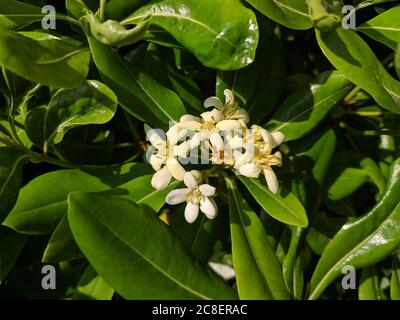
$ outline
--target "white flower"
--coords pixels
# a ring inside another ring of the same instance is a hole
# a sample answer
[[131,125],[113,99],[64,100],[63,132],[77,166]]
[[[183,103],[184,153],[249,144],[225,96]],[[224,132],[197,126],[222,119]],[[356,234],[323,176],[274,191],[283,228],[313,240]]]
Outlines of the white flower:
[[204,112],[198,117],[187,115],[181,117],[178,128],[196,131],[191,140],[191,148],[194,148],[198,146],[204,141],[209,139],[211,134],[215,132],[222,131],[238,130],[241,129],[246,128],[246,124],[249,120],[247,112],[243,109],[239,108],[238,104],[235,102],[233,94],[231,90],[225,90],[224,92],[226,99],[225,104],[217,97],[211,97],[205,100],[204,104],[205,108],[215,107],[210,111]]
[[185,170],[181,165],[177,159],[179,157],[183,158],[187,156],[191,145],[186,141],[178,145],[178,141],[187,133],[183,130],[178,130],[177,124],[175,125],[165,134],[160,130],[151,129],[151,128],[145,125],[145,129],[147,132],[147,138],[153,146],[149,150],[151,154],[149,161],[155,171],[157,171],[153,176],[151,183],[155,189],[160,190],[166,188],[173,177],[178,180],[183,180]]
[[201,174],[197,171],[192,171],[190,172],[186,172],[184,176],[184,182],[187,188],[177,189],[170,192],[166,198],[166,202],[171,205],[175,205],[186,201],[185,214],[184,212],[185,218],[189,223],[193,223],[197,218],[200,210],[210,219],[214,219],[217,215],[217,205],[211,197],[215,194],[215,188],[208,184],[204,184],[198,185],[201,181]]
[[280,132],[276,132],[270,133],[262,127],[256,126],[252,126],[252,131],[247,138],[245,143],[246,152],[236,160],[235,167],[239,173],[247,177],[254,178],[258,178],[261,173],[264,174],[268,187],[272,193],[276,193],[279,188],[279,182],[271,166],[282,166],[282,154],[278,151],[272,154],[272,149],[276,147],[282,143],[284,139],[284,135]]

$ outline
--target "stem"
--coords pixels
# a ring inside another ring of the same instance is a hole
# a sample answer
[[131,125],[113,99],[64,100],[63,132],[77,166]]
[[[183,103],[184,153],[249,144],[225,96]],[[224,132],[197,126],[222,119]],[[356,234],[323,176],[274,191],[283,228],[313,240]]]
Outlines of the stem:
[[8,98],[9,105],[9,109],[8,116],[9,118],[12,135],[17,144],[23,145],[16,130],[16,127],[14,117],[16,106],[16,101],[15,86],[14,79],[11,73],[11,77],[9,77],[9,75],[7,71],[3,68],[3,74],[9,93],[9,100]]
[[344,99],[344,101],[343,99],[345,105],[351,104],[351,101],[357,94],[361,89],[360,87],[356,86],[355,86]]
[[104,20],[105,12],[105,8],[106,0],[100,0],[100,6],[99,13],[100,17],[99,17],[101,22],[105,21]]

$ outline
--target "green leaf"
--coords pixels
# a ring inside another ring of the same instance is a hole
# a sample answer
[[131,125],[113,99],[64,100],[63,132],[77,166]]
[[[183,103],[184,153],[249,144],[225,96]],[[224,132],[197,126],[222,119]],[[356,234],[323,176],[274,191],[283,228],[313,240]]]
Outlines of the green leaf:
[[55,263],[77,259],[83,257],[83,255],[76,244],[73,238],[68,222],[66,213],[61,219],[50,238],[46,248],[43,254],[42,263]]
[[364,41],[361,37],[357,35],[354,31],[339,28],[334,31],[324,33],[316,31],[318,42],[323,52],[333,65],[352,82],[363,89],[371,95],[380,106],[395,113],[400,113],[400,82],[394,79],[384,68],[371,49]]
[[304,0],[272,0],[268,1],[262,0],[245,0],[250,4],[269,18],[275,21],[280,24],[292,29],[304,30],[308,29],[312,27],[312,23],[309,14],[309,10],[307,5]]
[[0,147],[0,218],[0,222],[2,222],[14,205],[17,199],[18,195],[22,182],[22,171],[25,164],[29,159],[26,154],[16,150],[4,147]]
[[22,235],[15,232],[5,227],[0,226],[0,286],[6,278],[9,273],[12,269],[28,239],[27,235]]
[[0,2],[0,26],[5,29],[15,29],[29,24],[35,21],[41,21],[44,15],[40,7],[34,6],[30,4],[24,3],[20,1],[10,0]]
[[218,215],[215,219],[210,220],[204,215],[202,215],[193,223],[189,225],[184,217],[184,206],[181,207],[168,215],[172,218],[170,218],[170,227],[177,235],[189,251],[201,262],[206,263],[209,259],[213,251],[216,241],[221,238],[221,225],[224,221],[222,215]]
[[171,182],[167,188],[161,190],[157,190],[152,187],[151,182],[154,173],[146,175],[147,172],[142,171],[142,176],[137,177],[128,182],[121,185],[116,188],[109,190],[103,192],[106,194],[114,195],[147,207],[151,208],[154,212],[158,212],[162,207],[165,203],[165,199],[168,193],[173,190],[180,186],[183,183],[180,181],[175,181]]
[[184,105],[178,96],[172,91],[158,83],[154,79],[123,59],[110,47],[100,43],[89,34],[88,39],[92,53],[93,59],[104,81],[116,94],[119,102],[126,111],[137,118],[145,121],[150,125],[161,128],[167,128],[169,121],[177,121],[182,115],[186,113]]
[[125,200],[98,194],[85,194],[75,193],[69,196],[69,206],[68,219],[75,239],[83,252],[97,272],[120,294],[127,299],[233,299],[235,295],[232,289],[209,269],[192,259],[183,245],[163,222],[145,208]]
[[151,13],[151,21],[167,31],[180,43],[189,50],[206,66],[222,70],[230,70],[242,68],[253,62],[258,41],[258,27],[256,18],[253,12],[242,5],[239,0],[204,0],[200,1],[192,0],[163,0],[142,8],[124,20],[121,24],[135,24]]
[[[71,129],[78,126],[92,124],[103,124],[111,120],[115,113],[117,108],[117,98],[113,92],[105,85],[98,81],[92,80],[88,80],[83,84],[73,89],[60,89],[52,98],[47,109],[39,108],[33,109],[26,119],[26,125],[28,134],[32,141],[39,146],[61,142],[66,132]],[[39,125],[41,121],[44,125]]]
[[55,171],[42,175],[31,181],[27,185],[22,188],[15,206],[3,224],[19,232],[29,234],[49,234],[53,232],[63,216],[67,213],[67,198],[69,193],[77,191],[101,191],[116,187],[144,174],[153,171],[148,166],[141,164],[133,163],[117,168],[101,169],[93,170],[86,172],[75,169],[61,170]]
[[114,294],[114,289],[107,284],[102,277],[98,275],[92,266],[88,266],[85,270],[80,278],[76,288],[76,292],[73,296],[73,300],[111,300]]
[[344,198],[348,196],[354,192],[365,183],[368,181],[368,174],[363,171],[365,170],[354,168],[345,168],[338,176],[330,177],[326,180],[334,180],[329,187],[328,192],[328,196],[330,200],[339,200]]
[[382,43],[386,45],[392,49],[396,51],[397,45],[400,41],[400,21],[398,18],[400,14],[400,7],[394,7],[377,16],[358,27],[357,26],[357,30],[362,32],[373,39]]
[[148,2],[150,2],[147,0],[110,0],[106,2],[106,7],[105,11],[107,15],[111,18],[116,20],[120,20],[126,17],[131,13]]
[[359,300],[380,300],[380,296],[379,279],[377,273],[377,269],[374,265],[366,268],[362,270],[358,290],[358,296]]
[[400,158],[392,164],[390,178],[387,185],[385,193],[380,201],[365,215],[360,218],[351,220],[341,228],[328,245],[317,265],[311,280],[310,299],[316,299],[331,282],[341,274],[342,267],[346,265],[351,265],[357,268],[363,268],[374,264],[388,255],[400,245],[400,208],[398,195],[400,191]]
[[376,185],[380,194],[384,193],[385,183],[385,179],[380,170],[379,166],[370,158],[360,153],[353,151],[348,151],[346,152],[341,152],[336,154],[331,167],[329,177],[327,178],[328,188],[328,197],[332,200],[340,200],[350,195],[366,182],[371,182]]
[[234,93],[239,105],[247,110],[253,122],[259,123],[275,106],[284,87],[286,69],[283,59],[282,47],[279,38],[273,32],[272,25],[263,19],[259,19],[260,35],[260,40],[257,48],[255,61],[250,66],[234,71],[221,71],[218,73],[217,86],[217,95],[222,97],[224,89],[231,89]]
[[143,51],[144,58],[132,61],[139,67],[142,67],[144,71],[154,78],[158,82],[173,91],[177,93],[184,103],[187,108],[196,112],[204,112],[203,99],[203,95],[198,85],[189,77],[183,72],[179,70],[172,65],[172,61],[168,61],[168,50],[166,53],[165,49],[153,44],[149,44]]
[[235,184],[231,179],[226,179],[229,195],[230,221],[232,245],[233,265],[235,270],[238,289],[240,299],[289,299],[289,295],[286,289],[283,277],[281,266],[270,244],[263,226],[257,215],[251,209],[239,193]]
[[18,75],[31,81],[40,83],[53,88],[66,88],[75,87],[85,80],[88,73],[90,55],[87,49],[72,44],[59,37],[41,32],[25,32],[22,34],[6,30],[0,28],[0,46],[2,49],[0,52],[0,65]]
[[280,189],[277,194],[271,193],[267,187],[262,184],[259,180],[238,175],[238,177],[265,211],[276,219],[287,224],[303,227],[308,226],[308,219],[304,208],[300,201],[290,192],[283,188]]
[[266,125],[267,129],[273,131],[282,131],[285,135],[285,141],[295,140],[301,138],[315,128],[327,115],[331,109],[335,106],[337,102],[344,98],[348,92],[352,89],[353,85],[343,75],[335,71],[333,72],[325,72],[321,74],[311,83],[307,87],[299,89],[290,95],[277,110],[273,115],[271,119]]
[[400,268],[399,261],[398,257],[393,257],[393,266],[391,279],[390,290],[390,294],[391,300],[400,300]]

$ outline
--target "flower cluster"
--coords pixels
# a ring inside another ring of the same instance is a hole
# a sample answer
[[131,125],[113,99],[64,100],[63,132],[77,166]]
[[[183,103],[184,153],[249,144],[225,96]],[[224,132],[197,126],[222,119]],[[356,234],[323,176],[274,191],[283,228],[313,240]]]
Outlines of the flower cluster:
[[211,97],[205,100],[204,107],[213,109],[203,113],[198,117],[191,115],[183,115],[178,123],[173,123],[167,132],[146,126],[147,138],[151,145],[148,152],[148,160],[156,172],[152,179],[152,186],[159,190],[166,188],[173,178],[184,182],[187,188],[173,190],[167,196],[166,202],[172,206],[186,201],[185,218],[190,224],[196,220],[200,209],[210,220],[217,216],[217,207],[215,202],[212,198],[215,194],[215,188],[208,184],[201,184],[204,178],[201,172],[196,170],[188,172],[184,169],[183,164],[206,164],[210,163],[235,169],[237,173],[252,178],[257,178],[263,173],[270,191],[276,193],[279,187],[278,181],[272,167],[282,165],[282,157],[279,151],[273,153],[273,149],[283,143],[284,135],[280,132],[269,132],[260,126],[254,125],[248,128],[249,117],[246,111],[238,106],[231,91],[225,90],[225,104],[218,97]]

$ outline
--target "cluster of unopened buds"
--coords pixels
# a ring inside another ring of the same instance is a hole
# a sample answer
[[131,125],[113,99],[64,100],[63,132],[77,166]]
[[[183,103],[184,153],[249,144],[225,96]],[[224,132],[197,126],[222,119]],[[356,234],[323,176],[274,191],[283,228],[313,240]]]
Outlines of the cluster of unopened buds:
[[204,112],[198,117],[191,115],[183,115],[178,123],[173,123],[166,133],[158,129],[152,129],[146,125],[147,138],[151,145],[147,152],[148,160],[156,172],[152,179],[152,186],[158,190],[166,188],[173,178],[184,182],[186,188],[172,190],[165,199],[168,204],[173,205],[186,202],[185,219],[190,223],[196,221],[200,210],[210,219],[215,218],[218,212],[216,202],[212,199],[217,189],[208,183],[202,184],[207,175],[197,170],[186,171],[183,165],[192,164],[213,164],[236,170],[236,173],[252,178],[258,178],[263,172],[270,192],[277,193],[279,186],[278,181],[272,167],[282,165],[282,157],[279,151],[273,153],[273,149],[283,143],[284,135],[280,132],[269,132],[260,126],[254,125],[248,128],[249,117],[246,111],[238,106],[231,91],[225,90],[225,104],[218,97],[211,97],[205,100],[204,104],[205,108],[214,108],[210,111]]

